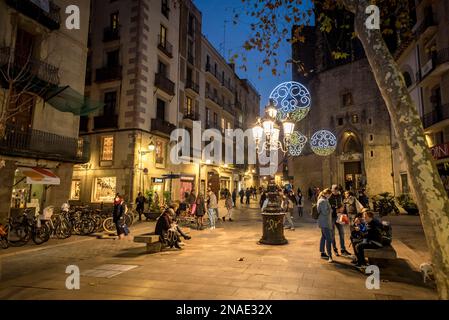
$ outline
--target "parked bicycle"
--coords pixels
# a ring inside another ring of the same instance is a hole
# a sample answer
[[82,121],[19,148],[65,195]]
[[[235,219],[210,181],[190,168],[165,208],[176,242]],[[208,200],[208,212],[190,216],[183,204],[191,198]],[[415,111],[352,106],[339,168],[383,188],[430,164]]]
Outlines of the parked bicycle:
[[[129,210],[127,206],[125,204],[125,212],[122,218],[123,221],[128,227],[132,226],[134,222],[138,219],[138,215],[136,211],[133,209]],[[108,233],[112,233],[116,232],[116,227],[114,222],[113,221],[113,217],[107,217],[103,222],[103,227],[104,231]]]
[[35,244],[40,245],[48,241],[50,233],[46,224],[42,225],[37,217],[33,213],[30,208],[26,208],[22,214],[17,217],[9,219],[7,230],[8,228],[7,239],[9,244],[16,246],[22,246],[27,244],[31,239]]

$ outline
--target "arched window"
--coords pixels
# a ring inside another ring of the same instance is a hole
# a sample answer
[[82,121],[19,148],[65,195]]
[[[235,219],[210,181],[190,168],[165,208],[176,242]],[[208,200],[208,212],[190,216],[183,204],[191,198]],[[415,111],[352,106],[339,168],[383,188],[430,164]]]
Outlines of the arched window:
[[413,83],[413,81],[411,76],[409,72],[408,73],[407,71],[403,73],[403,78],[404,76],[405,83],[408,89]]
[[353,134],[350,134],[350,135],[347,139],[344,145],[343,152],[346,153],[361,153],[362,151],[361,145],[359,143],[356,138]]

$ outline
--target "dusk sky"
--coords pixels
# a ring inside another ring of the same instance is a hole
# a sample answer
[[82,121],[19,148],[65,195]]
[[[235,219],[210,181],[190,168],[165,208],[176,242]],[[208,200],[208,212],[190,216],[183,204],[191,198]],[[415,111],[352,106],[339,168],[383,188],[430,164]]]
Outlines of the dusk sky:
[[[241,0],[193,0],[202,13],[202,28],[203,32],[220,53],[227,59],[234,54],[246,53],[248,60],[247,67],[247,71],[238,68],[239,62],[237,59],[237,73],[240,77],[249,79],[257,89],[261,95],[261,108],[267,103],[270,93],[279,83],[291,80],[291,65],[285,66],[284,63],[291,58],[291,46],[286,40],[283,45],[278,51],[280,58],[280,66],[277,68],[280,75],[276,76],[272,75],[270,68],[266,68],[261,72],[257,71],[262,62],[263,55],[256,51],[245,51],[242,47],[245,41],[249,39],[251,32],[250,28],[251,18],[242,15],[244,7]],[[233,25],[233,9],[240,9],[241,20],[245,21],[237,25]],[[225,22],[226,24],[226,34],[225,31]]]

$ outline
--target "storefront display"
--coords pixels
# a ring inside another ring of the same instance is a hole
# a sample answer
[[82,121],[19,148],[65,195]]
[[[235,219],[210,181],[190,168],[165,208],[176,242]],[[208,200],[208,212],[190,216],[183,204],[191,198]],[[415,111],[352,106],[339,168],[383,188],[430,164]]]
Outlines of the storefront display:
[[116,177],[101,177],[95,179],[95,184],[94,201],[97,202],[113,202],[116,194]]
[[71,194],[70,199],[73,200],[80,200],[81,182],[80,180],[74,180],[72,181],[71,190]]

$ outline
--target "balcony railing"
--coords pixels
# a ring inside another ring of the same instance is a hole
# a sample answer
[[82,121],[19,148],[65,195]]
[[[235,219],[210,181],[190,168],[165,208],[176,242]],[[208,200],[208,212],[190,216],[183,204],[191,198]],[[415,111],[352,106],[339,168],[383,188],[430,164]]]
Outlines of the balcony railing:
[[88,162],[90,157],[89,148],[89,144],[86,140],[68,137],[42,131],[30,129],[26,130],[21,130],[13,126],[7,126],[5,136],[0,141],[0,153],[6,155],[40,159],[63,161],[74,163],[84,163]]
[[174,57],[173,56],[173,48],[172,44],[165,38],[160,35],[158,37],[158,48],[166,55],[170,58]]
[[431,112],[428,113],[424,115],[422,119],[424,128],[427,128],[442,121],[449,119],[449,104],[446,104],[437,109],[435,109]]
[[190,89],[196,92],[197,93],[199,93],[199,85],[194,82],[193,80],[189,79],[187,79],[186,82],[185,88],[188,89]]
[[223,106],[224,110],[225,110],[231,114],[234,115],[235,111],[232,104],[230,103],[223,103]]
[[207,91],[206,89],[206,98],[212,101],[217,104],[217,105],[222,106],[223,102],[221,100],[217,95],[210,91]]
[[210,64],[206,64],[206,72],[208,72],[214,76],[217,80],[221,82],[221,80],[217,72],[215,71],[217,70],[213,70]]
[[94,129],[96,130],[101,129],[105,129],[118,128],[118,115],[104,115],[100,116],[94,117]]
[[155,86],[168,94],[172,96],[174,96],[175,92],[175,84],[163,74],[161,73],[157,73],[155,77]]
[[0,68],[4,68],[9,66],[9,72],[16,76],[20,76],[21,79],[27,79],[28,81],[32,79],[55,85],[59,84],[59,70],[57,67],[35,58],[31,56],[25,56],[10,47],[0,48]]
[[222,85],[222,86],[226,88],[232,93],[234,93],[234,88],[232,87],[230,79],[224,80],[223,78]]
[[220,124],[216,123],[206,123],[205,128],[208,129],[219,129],[217,130],[222,131],[222,128]]
[[104,82],[117,80],[121,80],[122,78],[122,66],[105,66],[107,67],[100,68],[96,70],[96,81],[99,82]]
[[189,119],[193,121],[198,121],[200,117],[198,112],[194,111],[192,111],[184,110],[184,114],[183,118],[185,119]]
[[51,30],[56,30],[60,28],[60,11],[61,11],[60,7],[55,4],[54,1],[50,0],[48,8],[46,8],[42,5],[37,5],[36,1],[24,0],[6,0],[6,4],[25,15],[38,22]]
[[120,39],[120,27],[113,28],[111,27],[107,27],[104,29],[103,36],[103,42],[108,42],[115,41]]
[[89,118],[86,116],[81,116],[80,118],[80,122],[79,131],[82,132],[87,132],[88,130],[88,126]]
[[171,132],[176,129],[176,126],[173,124],[164,120],[155,118],[157,119],[151,119],[151,131],[153,132],[157,132],[163,134],[167,136],[170,136]]

